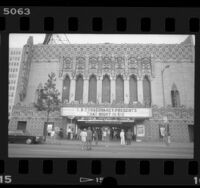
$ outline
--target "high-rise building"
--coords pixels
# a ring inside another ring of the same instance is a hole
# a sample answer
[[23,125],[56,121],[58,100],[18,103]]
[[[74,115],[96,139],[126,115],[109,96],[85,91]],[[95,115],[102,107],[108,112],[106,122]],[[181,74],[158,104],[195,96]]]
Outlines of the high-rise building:
[[10,48],[9,51],[9,88],[9,118],[14,104],[14,100],[16,92],[18,76],[19,76],[19,71],[21,59],[22,53],[22,49],[20,48]]

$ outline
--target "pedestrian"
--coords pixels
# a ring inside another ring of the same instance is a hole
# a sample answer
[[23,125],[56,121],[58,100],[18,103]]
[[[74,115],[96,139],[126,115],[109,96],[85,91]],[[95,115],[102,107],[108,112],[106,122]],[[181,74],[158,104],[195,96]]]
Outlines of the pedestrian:
[[125,145],[125,134],[123,128],[120,133],[121,143],[121,145]]
[[169,123],[167,123],[166,126],[166,133],[167,139],[166,137],[167,141],[168,142],[166,142],[168,146],[170,145],[171,141],[170,131],[169,127]]
[[165,127],[165,142],[168,147],[170,143],[171,142],[170,137],[169,122],[167,116],[164,116],[163,119]]
[[107,127],[105,133],[106,131],[105,142],[106,143],[105,146],[108,147],[108,145],[110,137],[110,129],[108,128]]
[[114,130],[113,135],[114,140],[117,140],[117,132],[118,131]]
[[72,131],[70,126],[68,129],[68,138],[70,141],[71,137],[71,133]]
[[80,135],[81,131],[78,127],[77,132],[77,140],[80,140]]
[[72,129],[71,132],[70,136],[70,140],[73,140],[74,136],[74,129]]
[[131,143],[132,135],[133,135],[130,129],[126,132],[127,144],[128,145],[132,144]]
[[80,136],[82,144],[82,149],[83,151],[86,146],[86,141],[87,133],[85,128],[84,130],[80,132]]
[[98,143],[98,133],[96,129],[94,129],[94,133],[93,133],[95,144],[96,146]]
[[105,129],[103,129],[102,136],[102,141],[106,142],[106,139],[107,133]]
[[160,125],[160,136],[162,143],[164,142],[165,134],[165,127],[164,127]]
[[88,127],[86,140],[87,150],[91,150],[92,139],[92,135],[93,135],[90,127]]

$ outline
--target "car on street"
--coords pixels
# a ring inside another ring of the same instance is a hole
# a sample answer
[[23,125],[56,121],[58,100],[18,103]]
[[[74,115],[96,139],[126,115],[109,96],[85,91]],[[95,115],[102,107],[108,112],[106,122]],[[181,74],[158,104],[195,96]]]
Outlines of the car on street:
[[21,143],[32,144],[36,144],[43,143],[45,139],[44,138],[43,136],[34,136],[32,135],[28,132],[27,131],[25,132],[21,130],[17,130],[13,131],[8,131],[8,143]]

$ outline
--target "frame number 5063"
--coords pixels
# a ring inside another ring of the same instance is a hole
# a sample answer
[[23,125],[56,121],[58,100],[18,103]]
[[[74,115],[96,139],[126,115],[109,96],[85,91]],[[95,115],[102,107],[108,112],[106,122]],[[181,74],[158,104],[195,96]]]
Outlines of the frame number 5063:
[[4,8],[3,10],[3,14],[6,15],[30,15],[31,13],[30,9],[28,8]]
[[7,184],[11,183],[12,181],[12,176],[10,175],[0,175],[0,184],[4,183]]

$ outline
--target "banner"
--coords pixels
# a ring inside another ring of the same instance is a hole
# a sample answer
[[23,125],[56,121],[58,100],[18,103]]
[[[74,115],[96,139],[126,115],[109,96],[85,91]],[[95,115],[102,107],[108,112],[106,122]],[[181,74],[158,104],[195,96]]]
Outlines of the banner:
[[109,108],[91,107],[62,107],[61,110],[61,116],[72,116],[77,117],[75,116],[86,117],[128,117],[132,118],[136,117],[141,118],[148,118],[152,116],[152,112],[151,108]]

